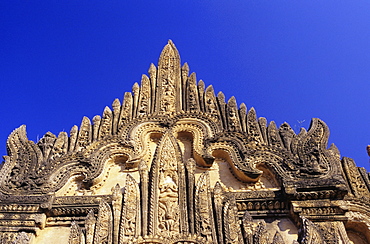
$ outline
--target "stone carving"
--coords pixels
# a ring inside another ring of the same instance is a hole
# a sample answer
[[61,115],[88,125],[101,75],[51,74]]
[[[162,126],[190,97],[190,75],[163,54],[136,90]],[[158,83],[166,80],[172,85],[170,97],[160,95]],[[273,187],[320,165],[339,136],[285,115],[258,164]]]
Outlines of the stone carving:
[[215,235],[215,229],[213,223],[213,212],[210,193],[209,188],[210,185],[209,180],[209,176],[208,172],[204,172],[200,177],[197,184],[196,189],[195,195],[196,215],[196,232],[206,239],[208,241],[212,243],[218,243]]
[[124,96],[124,100],[121,111],[119,124],[119,128],[120,128],[128,121],[132,118],[132,96],[131,92],[126,92]]
[[244,240],[246,244],[253,244],[253,233],[255,228],[255,224],[253,223],[253,219],[249,212],[247,211],[245,211],[243,216],[242,223],[242,231]]
[[196,76],[193,72],[187,80],[187,97],[186,101],[187,105],[187,110],[191,111],[198,110],[199,110],[198,91],[196,83]]
[[69,149],[70,152],[74,151],[75,147],[78,134],[78,127],[79,126],[75,125],[71,128],[70,132]]
[[199,80],[198,85],[199,102],[200,110],[204,112],[205,111],[204,98],[205,89],[205,85],[203,81],[204,80]]
[[152,217],[151,219],[151,228],[148,233],[157,234],[166,238],[173,238],[176,234],[188,230],[185,222],[186,210],[186,202],[184,201],[186,196],[185,188],[184,167],[182,164],[181,154],[175,139],[168,131],[163,137],[156,151],[156,157],[151,170],[151,179],[152,183],[151,188],[151,202],[150,211]]
[[226,106],[227,106],[225,102],[225,95],[220,91],[217,95],[217,101],[218,101],[221,118],[222,123],[224,128],[227,128],[226,113]]
[[150,81],[149,78],[145,75],[143,75],[142,78],[141,83],[140,96],[139,100],[140,99],[137,112],[138,116],[142,116],[147,114],[150,112],[151,100],[150,101],[151,97]]
[[150,77],[151,87],[151,93],[152,95],[150,99],[152,106],[150,112],[153,113],[154,111],[155,98],[156,90],[156,86],[157,70],[154,64],[152,62],[148,71],[149,77]]
[[50,160],[56,160],[67,153],[68,151],[68,136],[66,132],[60,132],[53,146],[50,158]]
[[18,233],[16,232],[0,232],[0,243],[8,244],[30,244],[30,234],[23,231],[22,231]]
[[255,234],[254,232],[253,239],[254,243],[268,244],[269,243],[268,238],[269,240],[269,236],[266,229],[266,225],[265,221],[260,221],[257,225],[255,229]]
[[241,131],[240,121],[239,118],[237,105],[235,97],[231,97],[228,102],[228,127],[230,131],[234,131],[239,132]]
[[95,229],[96,219],[94,215],[94,211],[92,210],[91,209],[86,218],[85,224],[86,234],[86,244],[93,244],[94,238],[94,233]]
[[120,225],[121,241],[120,243],[123,243],[128,240],[131,240],[139,235],[139,230],[138,226],[140,225],[139,219],[140,219],[139,213],[139,209],[136,207],[140,204],[138,187],[136,182],[131,175],[127,175],[126,180],[126,184],[124,194],[124,203],[122,211],[122,217]]
[[95,227],[94,242],[94,243],[98,243],[111,244],[112,242],[112,212],[110,207],[109,204],[102,200],[99,206],[98,212],[98,216]]
[[344,157],[343,160],[343,165],[348,177],[349,184],[352,191],[352,194],[359,198],[365,198],[369,199],[370,196],[369,189],[367,188],[365,183],[355,164],[352,159]]
[[112,126],[113,113],[109,107],[105,107],[101,121],[98,137],[98,139],[101,139],[111,134]]
[[248,111],[247,118],[247,132],[249,136],[250,134],[251,140],[252,140],[257,144],[258,144],[262,143],[263,139],[261,134],[259,124],[258,126],[257,120],[256,113],[254,108],[252,108]]
[[113,112],[113,121],[112,130],[112,134],[116,134],[117,132],[118,126],[118,122],[120,114],[121,108],[121,104],[119,100],[119,99],[116,98],[113,102],[112,104]]
[[205,92],[205,104],[206,112],[214,116],[216,116],[216,118],[219,118],[219,110],[217,104],[216,97],[215,97],[212,85],[208,86]]
[[223,201],[225,197],[224,194],[224,190],[220,183],[221,182],[216,182],[216,183],[213,189],[213,196],[215,208],[215,216],[217,224],[217,230],[219,243],[223,243],[224,239],[223,228],[222,222],[223,216]]
[[[189,69],[190,71],[188,64],[189,63],[184,63],[184,64],[181,68],[181,76],[182,84],[181,84],[183,88],[186,88],[186,86],[189,74]],[[186,97],[183,96],[182,102],[185,107],[186,105]]]
[[[196,199],[193,203],[192,199],[194,199],[196,194],[195,191],[195,175],[196,163],[194,159],[193,158],[189,158],[185,163],[186,170],[187,174],[187,184],[188,182],[187,189],[188,189],[187,194],[188,199],[187,203],[188,203],[189,223],[189,230],[191,234],[195,234],[195,207],[195,203]],[[206,187],[210,186],[209,185],[208,183],[205,187]]]
[[[113,219],[113,227],[118,227],[120,224],[121,215],[122,205],[122,198],[123,198],[120,186],[118,185],[120,184],[115,184],[117,185],[113,188],[112,189],[112,199]],[[119,241],[119,228],[113,228],[113,243],[118,243]]]
[[18,235],[17,235],[15,243],[20,244],[29,244],[30,242],[30,236],[32,236],[28,233],[21,231],[23,232],[18,233]]
[[269,143],[270,145],[278,148],[282,148],[283,146],[281,138],[276,127],[276,125],[274,121],[271,121],[269,125],[267,130]]
[[298,136],[299,137],[299,141],[293,140],[293,151],[297,150],[299,156],[301,161],[304,162],[302,167],[300,169],[300,174],[317,175],[323,174],[328,171],[328,166],[326,161],[324,157],[322,157],[320,151],[323,150],[322,143],[326,146],[328,134],[327,130],[327,126],[322,122],[320,120],[314,119],[311,124],[309,132],[307,133],[303,129]]
[[135,82],[132,88],[133,98],[133,118],[137,117],[137,113],[139,101],[140,89],[139,83]]
[[[39,147],[33,142],[28,140],[26,134],[25,126],[22,126],[12,132],[7,141],[7,146],[9,150],[9,156],[4,159],[7,161],[11,161],[2,169],[7,173],[4,177],[3,183],[3,187],[11,191],[14,189],[21,189],[21,191],[29,191],[37,188],[38,184],[41,180],[38,174],[43,169],[41,168],[46,166],[43,162],[43,153]],[[41,143],[42,146],[45,143]]]
[[51,151],[54,144],[56,140],[56,136],[50,132],[47,132],[40,140],[37,144],[41,150],[44,157],[46,160],[49,156]]
[[90,121],[87,117],[84,117],[81,123],[81,124],[78,137],[75,148],[76,151],[78,151],[84,148],[90,144],[91,143],[92,135],[92,130],[91,126]]
[[181,72],[180,69],[180,58],[176,48],[170,40],[169,43],[166,45],[161,54],[158,65],[158,76],[157,80],[159,89],[157,104],[159,106],[157,110],[163,113],[171,113],[176,111],[180,109],[181,104],[181,100],[179,99],[180,89]]
[[243,240],[241,234],[241,229],[239,224],[239,220],[237,216],[238,215],[236,206],[235,199],[228,199],[225,204],[224,209],[224,216],[225,239],[225,243],[229,244],[236,243],[243,243]]
[[71,229],[68,242],[70,244],[85,244],[85,240],[84,235],[82,232],[81,228],[79,226],[76,222],[72,222],[71,227]]
[[280,233],[277,231],[274,236],[273,241],[272,243],[275,244],[283,244],[285,243]]
[[321,233],[314,223],[311,221],[303,217],[302,218],[303,225],[302,232],[300,238],[300,243],[305,244],[323,243],[324,244],[326,243]]
[[323,223],[317,222],[319,223],[316,223],[317,228],[321,231],[322,235],[323,238],[326,243],[340,243],[339,241],[340,235],[337,227],[335,223],[331,222],[321,222]]
[[366,170],[357,167],[351,158],[340,158],[339,151],[334,144],[328,147],[329,129],[323,121],[313,118],[309,130],[302,129],[297,135],[287,123],[278,126],[264,118],[258,118],[254,107],[248,110],[244,103],[238,105],[234,96],[227,100],[221,91],[215,96],[213,86],[206,87],[202,80],[197,81],[195,73],[191,73],[187,62],[181,67],[179,52],[170,40],[162,52],[157,66],[151,64],[147,75],[142,75],[141,84],[135,83],[131,92],[125,92],[123,102],[116,98],[112,104],[112,108],[106,107],[103,113],[92,118],[83,117],[80,127],[73,126],[69,134],[62,132],[57,136],[48,131],[36,144],[28,139],[24,125],[13,131],[7,141],[8,154],[0,171],[0,243],[28,243],[34,240],[40,244],[44,232],[56,239],[63,235],[68,238],[62,242],[91,244],[110,243],[162,243],[169,244],[244,243],[248,244],[267,243],[341,243],[353,242],[357,236],[365,236],[360,240],[370,242],[370,178]]
[[98,134],[101,121],[101,117],[98,115],[97,115],[93,117],[93,141],[96,141],[98,138]]

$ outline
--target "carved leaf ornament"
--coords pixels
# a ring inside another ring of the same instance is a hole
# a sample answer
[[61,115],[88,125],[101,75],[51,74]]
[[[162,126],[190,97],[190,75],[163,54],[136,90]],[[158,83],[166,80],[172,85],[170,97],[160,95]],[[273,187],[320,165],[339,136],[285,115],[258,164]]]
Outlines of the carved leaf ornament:
[[[315,224],[315,220],[323,221],[333,215],[339,222],[349,208],[364,214],[370,205],[369,200],[370,181],[367,173],[358,169],[352,161],[346,158],[341,161],[338,149],[333,145],[327,148],[329,130],[326,124],[319,119],[313,118],[309,129],[296,134],[286,122],[279,127],[272,121],[268,123],[265,118],[258,118],[254,108],[247,109],[244,103],[238,105],[234,96],[227,100],[221,91],[216,95],[212,86],[206,87],[203,81],[198,81],[194,72],[189,75],[189,67],[186,62],[181,68],[180,56],[174,44],[170,40],[161,52],[157,67],[152,63],[147,75],[142,75],[141,84],[134,83],[132,92],[126,92],[122,101],[115,99],[111,108],[106,107],[101,116],[97,115],[93,119],[83,118],[80,127],[73,126],[69,134],[62,132],[57,136],[48,132],[36,143],[27,139],[25,125],[14,130],[7,139],[8,153],[0,173],[0,218],[12,225],[11,231],[0,228],[0,240],[13,240],[23,238],[27,244],[32,234],[48,225],[57,227],[59,223],[70,226],[69,243],[101,244],[148,243],[205,243],[285,243],[288,235],[279,229],[269,230],[273,224],[264,221],[272,216],[288,219],[300,230],[292,243],[323,243],[327,240]],[[109,195],[94,195],[101,185],[106,184],[112,165],[119,166],[126,176],[121,188],[117,182]],[[59,197],[56,193],[72,182],[79,186],[74,196]],[[348,194],[348,208],[342,207],[339,203]],[[361,208],[350,201],[361,197]],[[20,213],[10,218],[6,215],[9,211]],[[345,230],[337,230],[344,236],[341,240],[347,240]]]
[[313,119],[309,132],[296,135],[286,122],[278,130],[273,122],[267,127],[257,121],[256,113],[253,108],[247,112],[244,104],[239,109],[234,96],[226,104],[222,95],[215,97],[212,86],[199,91],[194,73],[188,76],[188,67],[181,69],[179,53],[171,40],[163,49],[157,69],[151,64],[150,77],[143,75],[141,86],[134,87],[134,96],[126,92],[122,104],[117,99],[113,104],[113,113],[109,106],[105,108],[102,117],[94,117],[92,125],[88,118],[83,118],[80,128],[72,127],[70,138],[63,132],[57,137],[49,132],[36,144],[27,139],[25,126],[20,127],[11,133],[7,142],[8,152],[1,176],[1,191],[5,193],[28,194],[50,193],[60,189],[72,175],[81,174],[87,180],[91,180],[102,172],[104,161],[95,159],[105,153],[103,148],[122,140],[128,142],[120,145],[130,159],[145,153],[145,148],[136,148],[142,153],[131,150],[129,145],[132,141],[130,132],[143,123],[150,124],[154,127],[170,127],[174,129],[189,119],[196,118],[203,121],[210,133],[200,135],[198,143],[194,145],[194,151],[199,152],[198,163],[211,167],[214,155],[229,159],[234,174],[241,180],[245,182],[258,180],[262,172],[257,169],[258,164],[265,164],[274,169],[282,178],[291,177],[322,177],[338,173],[333,161],[331,149],[326,149],[329,132],[327,126],[320,119]]

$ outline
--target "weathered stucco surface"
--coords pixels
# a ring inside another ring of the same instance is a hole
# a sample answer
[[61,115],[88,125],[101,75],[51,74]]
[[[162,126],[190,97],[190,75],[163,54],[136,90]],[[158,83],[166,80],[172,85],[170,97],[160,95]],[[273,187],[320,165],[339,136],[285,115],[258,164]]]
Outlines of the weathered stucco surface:
[[215,96],[213,88],[196,79],[195,73],[190,74],[188,64],[181,65],[179,53],[170,40],[162,52],[157,66],[151,65],[147,75],[142,76],[141,84],[135,83],[131,92],[126,92],[123,100],[115,99],[111,108],[106,107],[102,115],[91,119],[83,117],[80,127],[73,126],[69,134],[62,132],[57,136],[49,132],[37,143],[27,140],[25,125],[13,131],[7,141],[9,152],[0,173],[0,243],[47,243],[94,244],[152,243],[181,244],[221,243],[265,244],[370,243],[370,184],[369,173],[355,165],[352,159],[341,157],[334,144],[328,147],[329,129],[321,119],[312,119],[310,128],[296,135],[287,123],[277,126],[263,118],[258,118],[253,108],[248,110],[243,103],[238,105],[234,96],[227,101],[221,91]]

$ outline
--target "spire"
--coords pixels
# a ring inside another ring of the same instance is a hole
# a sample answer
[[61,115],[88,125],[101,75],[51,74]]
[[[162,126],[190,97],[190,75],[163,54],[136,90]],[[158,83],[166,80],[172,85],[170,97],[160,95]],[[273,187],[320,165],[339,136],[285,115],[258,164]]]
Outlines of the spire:
[[172,113],[181,110],[181,74],[180,57],[178,52],[175,46],[171,40],[169,40],[167,45],[163,49],[158,62],[157,90],[156,113]]

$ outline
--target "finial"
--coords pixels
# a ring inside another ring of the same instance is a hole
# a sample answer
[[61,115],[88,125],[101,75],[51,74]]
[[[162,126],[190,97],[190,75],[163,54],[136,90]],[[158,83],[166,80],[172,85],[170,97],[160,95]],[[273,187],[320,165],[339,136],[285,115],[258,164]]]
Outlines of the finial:
[[115,111],[116,111],[120,108],[121,104],[118,98],[117,98],[113,101],[112,106]]
[[157,90],[156,105],[155,111],[163,113],[172,113],[181,110],[182,106],[181,76],[180,57],[178,52],[175,46],[171,40],[169,40],[167,45],[163,49],[160,56],[158,63],[158,68],[156,86]]
[[189,73],[189,69],[190,71],[189,66],[187,62],[185,62],[181,69],[182,69],[183,73],[185,73],[188,77]]
[[217,96],[219,99],[220,100],[224,103],[225,101],[225,96],[221,90],[217,95]]
[[232,106],[236,106],[235,107],[237,106],[236,99],[233,95],[228,101],[228,104]]
[[155,74],[156,70],[156,66],[152,63],[151,63],[150,67],[148,71],[148,72],[151,77]]
[[135,95],[137,94],[140,88],[139,87],[138,83],[136,81],[132,87],[132,90]]
[[248,110],[247,109],[246,105],[244,104],[246,103],[241,103],[240,105],[240,109],[244,111]]

